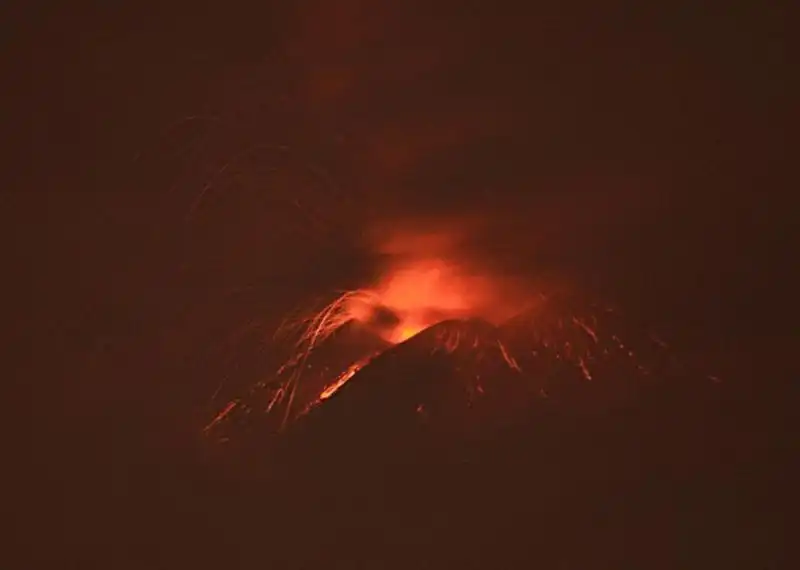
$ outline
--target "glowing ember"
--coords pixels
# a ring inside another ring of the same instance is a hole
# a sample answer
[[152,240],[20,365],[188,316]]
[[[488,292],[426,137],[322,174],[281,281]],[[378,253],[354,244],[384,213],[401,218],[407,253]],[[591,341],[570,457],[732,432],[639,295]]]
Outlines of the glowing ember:
[[370,359],[366,359],[356,363],[351,366],[342,374],[331,385],[327,386],[319,396],[317,401],[324,401],[332,396],[366,364],[368,363]]
[[205,432],[208,432],[221,422],[235,409],[237,405],[237,401],[232,401],[227,404],[204,429]]

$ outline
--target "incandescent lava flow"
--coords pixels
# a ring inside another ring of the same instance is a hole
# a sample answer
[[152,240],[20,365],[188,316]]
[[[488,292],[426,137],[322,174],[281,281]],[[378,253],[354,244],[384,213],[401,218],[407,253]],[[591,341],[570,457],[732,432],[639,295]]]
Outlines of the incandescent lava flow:
[[[357,422],[359,431],[378,431],[381,425],[420,425],[465,433],[514,420],[520,411],[536,405],[556,406],[578,412],[607,410],[663,376],[671,360],[664,343],[655,336],[625,326],[614,311],[560,295],[529,291],[522,282],[499,276],[464,252],[457,234],[453,231],[412,235],[395,233],[377,248],[386,261],[377,281],[365,288],[343,292],[323,308],[281,326],[281,334],[294,335],[292,356],[272,375],[256,384],[247,395],[227,402],[205,428],[206,433],[222,441],[236,435],[237,426],[259,423],[274,433],[294,423],[310,426]],[[327,421],[332,415],[349,418],[350,422]]]

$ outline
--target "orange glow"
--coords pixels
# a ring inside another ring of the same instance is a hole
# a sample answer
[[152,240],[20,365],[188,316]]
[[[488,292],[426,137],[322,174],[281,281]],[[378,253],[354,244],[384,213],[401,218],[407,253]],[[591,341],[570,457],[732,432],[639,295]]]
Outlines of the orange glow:
[[376,249],[387,256],[388,260],[379,278],[372,286],[364,289],[358,294],[350,294],[344,306],[347,317],[359,321],[392,344],[401,343],[432,325],[447,319],[478,317],[494,322],[502,321],[523,308],[520,297],[512,294],[508,280],[495,275],[460,246],[459,233],[452,228],[433,232],[392,231],[381,237]]
[[[489,283],[483,278],[465,275],[453,262],[436,258],[420,258],[389,269],[383,278],[363,296],[353,298],[348,307],[349,316],[371,327],[387,341],[397,343],[404,341],[426,328],[445,319],[469,316],[474,309],[483,304],[490,291]],[[389,323],[376,322],[375,315],[378,310],[388,311],[397,321]]]

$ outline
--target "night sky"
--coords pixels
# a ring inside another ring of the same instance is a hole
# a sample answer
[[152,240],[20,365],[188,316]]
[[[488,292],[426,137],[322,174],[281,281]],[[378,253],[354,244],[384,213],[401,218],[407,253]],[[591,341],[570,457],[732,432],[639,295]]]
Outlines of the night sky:
[[[5,281],[14,396],[9,400],[14,481],[10,487],[14,567],[203,567],[217,560],[203,549],[216,534],[195,522],[208,517],[222,528],[262,526],[265,551],[278,516],[244,524],[252,514],[202,505],[229,505],[230,486],[218,484],[201,460],[196,437],[210,391],[234,357],[219,340],[256,312],[274,320],[307,297],[354,284],[370,273],[370,255],[360,238],[372,223],[403,217],[432,219],[482,216],[493,223],[477,240],[518,275],[557,272],[680,339],[688,358],[726,379],[724,397],[710,417],[708,481],[720,493],[706,512],[708,542],[679,556],[654,556],[665,567],[788,567],[791,466],[798,440],[795,428],[797,322],[793,265],[797,211],[794,170],[796,83],[789,47],[790,12],[770,3],[732,2],[713,8],[697,2],[560,2],[534,8],[487,2],[345,2],[273,3],[243,11],[227,4],[218,11],[188,5],[158,10],[110,6],[6,9],[3,38],[5,162],[2,207],[9,273]],[[444,560],[445,539],[421,551],[420,560]],[[227,563],[233,568],[267,564],[255,551]],[[576,550],[590,531],[587,523],[566,534]],[[494,554],[498,567],[514,567],[514,558]],[[500,485],[505,473],[485,475]],[[340,567],[333,554],[324,567]]]

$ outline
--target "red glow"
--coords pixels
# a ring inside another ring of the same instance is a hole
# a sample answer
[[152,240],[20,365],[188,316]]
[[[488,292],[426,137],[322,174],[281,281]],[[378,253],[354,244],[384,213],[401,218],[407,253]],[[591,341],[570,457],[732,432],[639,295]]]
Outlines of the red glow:
[[[479,317],[494,322],[502,321],[523,308],[520,297],[512,294],[509,281],[497,275],[459,246],[459,233],[452,229],[433,232],[390,232],[376,248],[389,257],[380,277],[372,286],[364,289],[361,294],[351,296],[345,306],[349,318],[355,319],[369,327],[390,343],[400,343],[438,322],[449,319]],[[375,317],[380,310],[391,316],[386,323]]]
[[475,309],[486,304],[491,292],[491,286],[487,279],[481,277],[466,275],[454,262],[438,258],[420,258],[391,268],[369,291],[369,295],[352,299],[348,309],[352,317],[364,323],[369,323],[375,311],[379,307],[392,313],[399,321],[391,326],[375,326],[376,330],[389,342],[399,343],[441,320],[469,316]]

